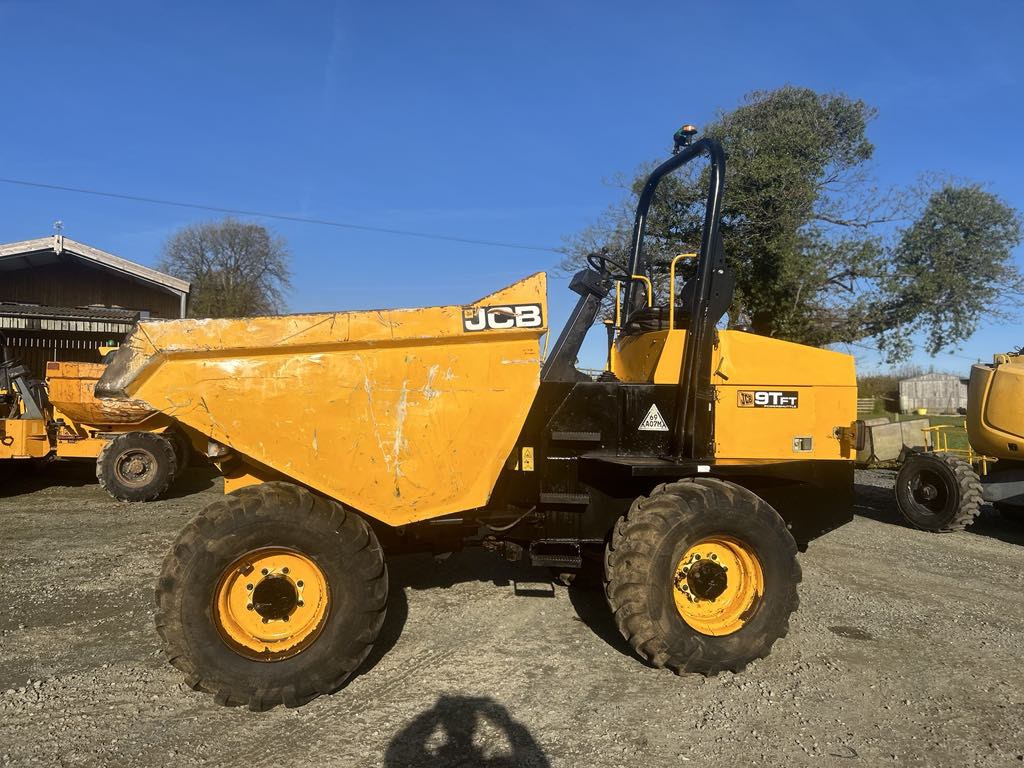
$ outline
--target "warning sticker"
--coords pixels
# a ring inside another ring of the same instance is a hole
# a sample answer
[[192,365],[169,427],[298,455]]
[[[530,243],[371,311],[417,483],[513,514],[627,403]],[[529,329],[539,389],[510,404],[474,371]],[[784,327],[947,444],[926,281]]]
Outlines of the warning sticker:
[[658,408],[653,403],[640,425],[637,431],[647,431],[668,432],[669,428]]

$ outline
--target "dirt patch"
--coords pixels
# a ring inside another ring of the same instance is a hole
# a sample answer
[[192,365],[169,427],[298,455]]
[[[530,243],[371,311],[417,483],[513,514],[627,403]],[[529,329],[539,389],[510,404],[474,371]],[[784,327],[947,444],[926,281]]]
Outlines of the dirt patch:
[[154,628],[152,587],[164,552],[182,524],[220,493],[219,482],[194,470],[174,498],[146,505],[117,504],[99,489],[80,466],[66,465],[32,477],[15,477],[0,489],[3,576],[0,580],[0,765],[111,765],[437,766],[816,765],[1007,766],[1024,761],[1024,568],[1024,526],[1010,524],[987,508],[972,530],[935,536],[901,526],[891,500],[892,472],[858,472],[858,519],[814,542],[802,556],[801,609],[772,655],[739,675],[679,676],[641,666],[615,630],[599,592],[557,585],[551,595],[517,594],[514,586],[545,581],[543,572],[510,566],[485,553],[467,551],[438,564],[431,557],[406,557],[391,562],[392,597],[383,636],[362,671],[340,692],[302,708],[258,714],[217,707],[209,697],[189,691],[162,657]]

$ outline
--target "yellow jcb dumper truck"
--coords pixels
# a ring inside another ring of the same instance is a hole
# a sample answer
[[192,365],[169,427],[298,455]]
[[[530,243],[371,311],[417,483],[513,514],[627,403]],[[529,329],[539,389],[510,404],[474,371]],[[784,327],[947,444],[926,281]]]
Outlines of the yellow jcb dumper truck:
[[[223,704],[261,708],[298,705],[339,688],[368,655],[384,620],[388,589],[385,552],[447,550],[468,542],[562,572],[580,568],[590,555],[601,558],[610,611],[623,635],[651,665],[681,672],[739,671],[786,634],[801,575],[794,532],[833,527],[851,518],[857,404],[854,360],[846,355],[717,327],[731,301],[733,283],[718,234],[726,159],[718,142],[679,131],[673,156],[652,172],[639,199],[632,250],[626,265],[596,253],[569,284],[579,301],[544,361],[539,340],[547,331],[546,277],[539,273],[468,305],[221,320],[143,321],[117,352],[97,387],[100,396],[136,399],[177,420],[223,469],[226,495],[206,508],[182,531],[164,561],[157,588],[157,626],[169,658],[192,687],[212,693]],[[702,155],[710,158],[709,185],[700,251],[686,285],[653,295],[643,238],[652,195],[665,176]],[[609,351],[610,370],[596,381],[576,369],[577,352],[617,280],[624,286],[621,314]]]
[[102,363],[72,362],[47,362],[45,382],[32,378],[26,368],[8,354],[0,338],[0,469],[12,472],[34,460],[59,459],[87,459],[95,462],[98,481],[111,496],[121,501],[146,501],[154,499],[167,490],[179,469],[184,467],[191,449],[183,433],[175,429],[171,419],[138,402],[128,401],[99,400],[94,395],[94,388],[105,367]]
[[898,507],[906,520],[918,528],[938,532],[962,530],[973,522],[985,501],[991,502],[1006,518],[1024,521],[1024,356],[1019,352],[995,355],[992,364],[976,364],[972,366],[969,382],[966,427],[971,450],[967,452],[918,452],[907,457],[897,476],[896,495]]

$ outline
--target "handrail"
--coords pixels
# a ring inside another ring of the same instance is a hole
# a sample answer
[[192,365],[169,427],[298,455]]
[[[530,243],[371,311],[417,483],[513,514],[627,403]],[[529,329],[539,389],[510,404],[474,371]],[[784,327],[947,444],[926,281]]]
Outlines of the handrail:
[[927,433],[932,439],[931,452],[941,452],[964,456],[968,463],[978,465],[978,474],[984,478],[988,472],[988,465],[994,458],[975,451],[969,441],[965,449],[950,448],[948,440],[949,430],[963,430],[966,434],[967,426],[965,419],[961,425],[949,424],[939,424],[921,428],[922,433]]
[[675,311],[675,272],[677,263],[682,259],[687,258],[697,258],[697,253],[683,253],[674,257],[670,264],[669,289],[669,330],[673,330],[675,327],[674,315]]
[[634,274],[630,276],[634,280],[638,280],[643,281],[647,289],[647,305],[649,309],[653,306],[653,284],[649,277],[644,275]]
[[[621,328],[621,292],[623,280],[615,280],[615,307],[614,328],[617,330]],[[632,275],[631,278],[635,280],[639,280],[645,283],[647,291],[647,305],[649,308],[653,306],[653,286],[651,280],[647,277],[643,275]]]

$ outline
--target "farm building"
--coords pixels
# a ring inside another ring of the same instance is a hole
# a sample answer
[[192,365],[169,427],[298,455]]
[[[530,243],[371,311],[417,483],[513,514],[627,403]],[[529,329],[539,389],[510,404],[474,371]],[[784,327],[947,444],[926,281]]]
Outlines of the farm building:
[[42,377],[48,360],[98,361],[98,347],[113,341],[120,341],[139,317],[178,318],[186,314],[190,283],[59,235],[0,245],[0,334],[11,355],[24,363],[35,376]]
[[955,414],[967,407],[968,380],[952,374],[928,373],[899,381],[900,410],[905,413],[924,408],[930,413]]

